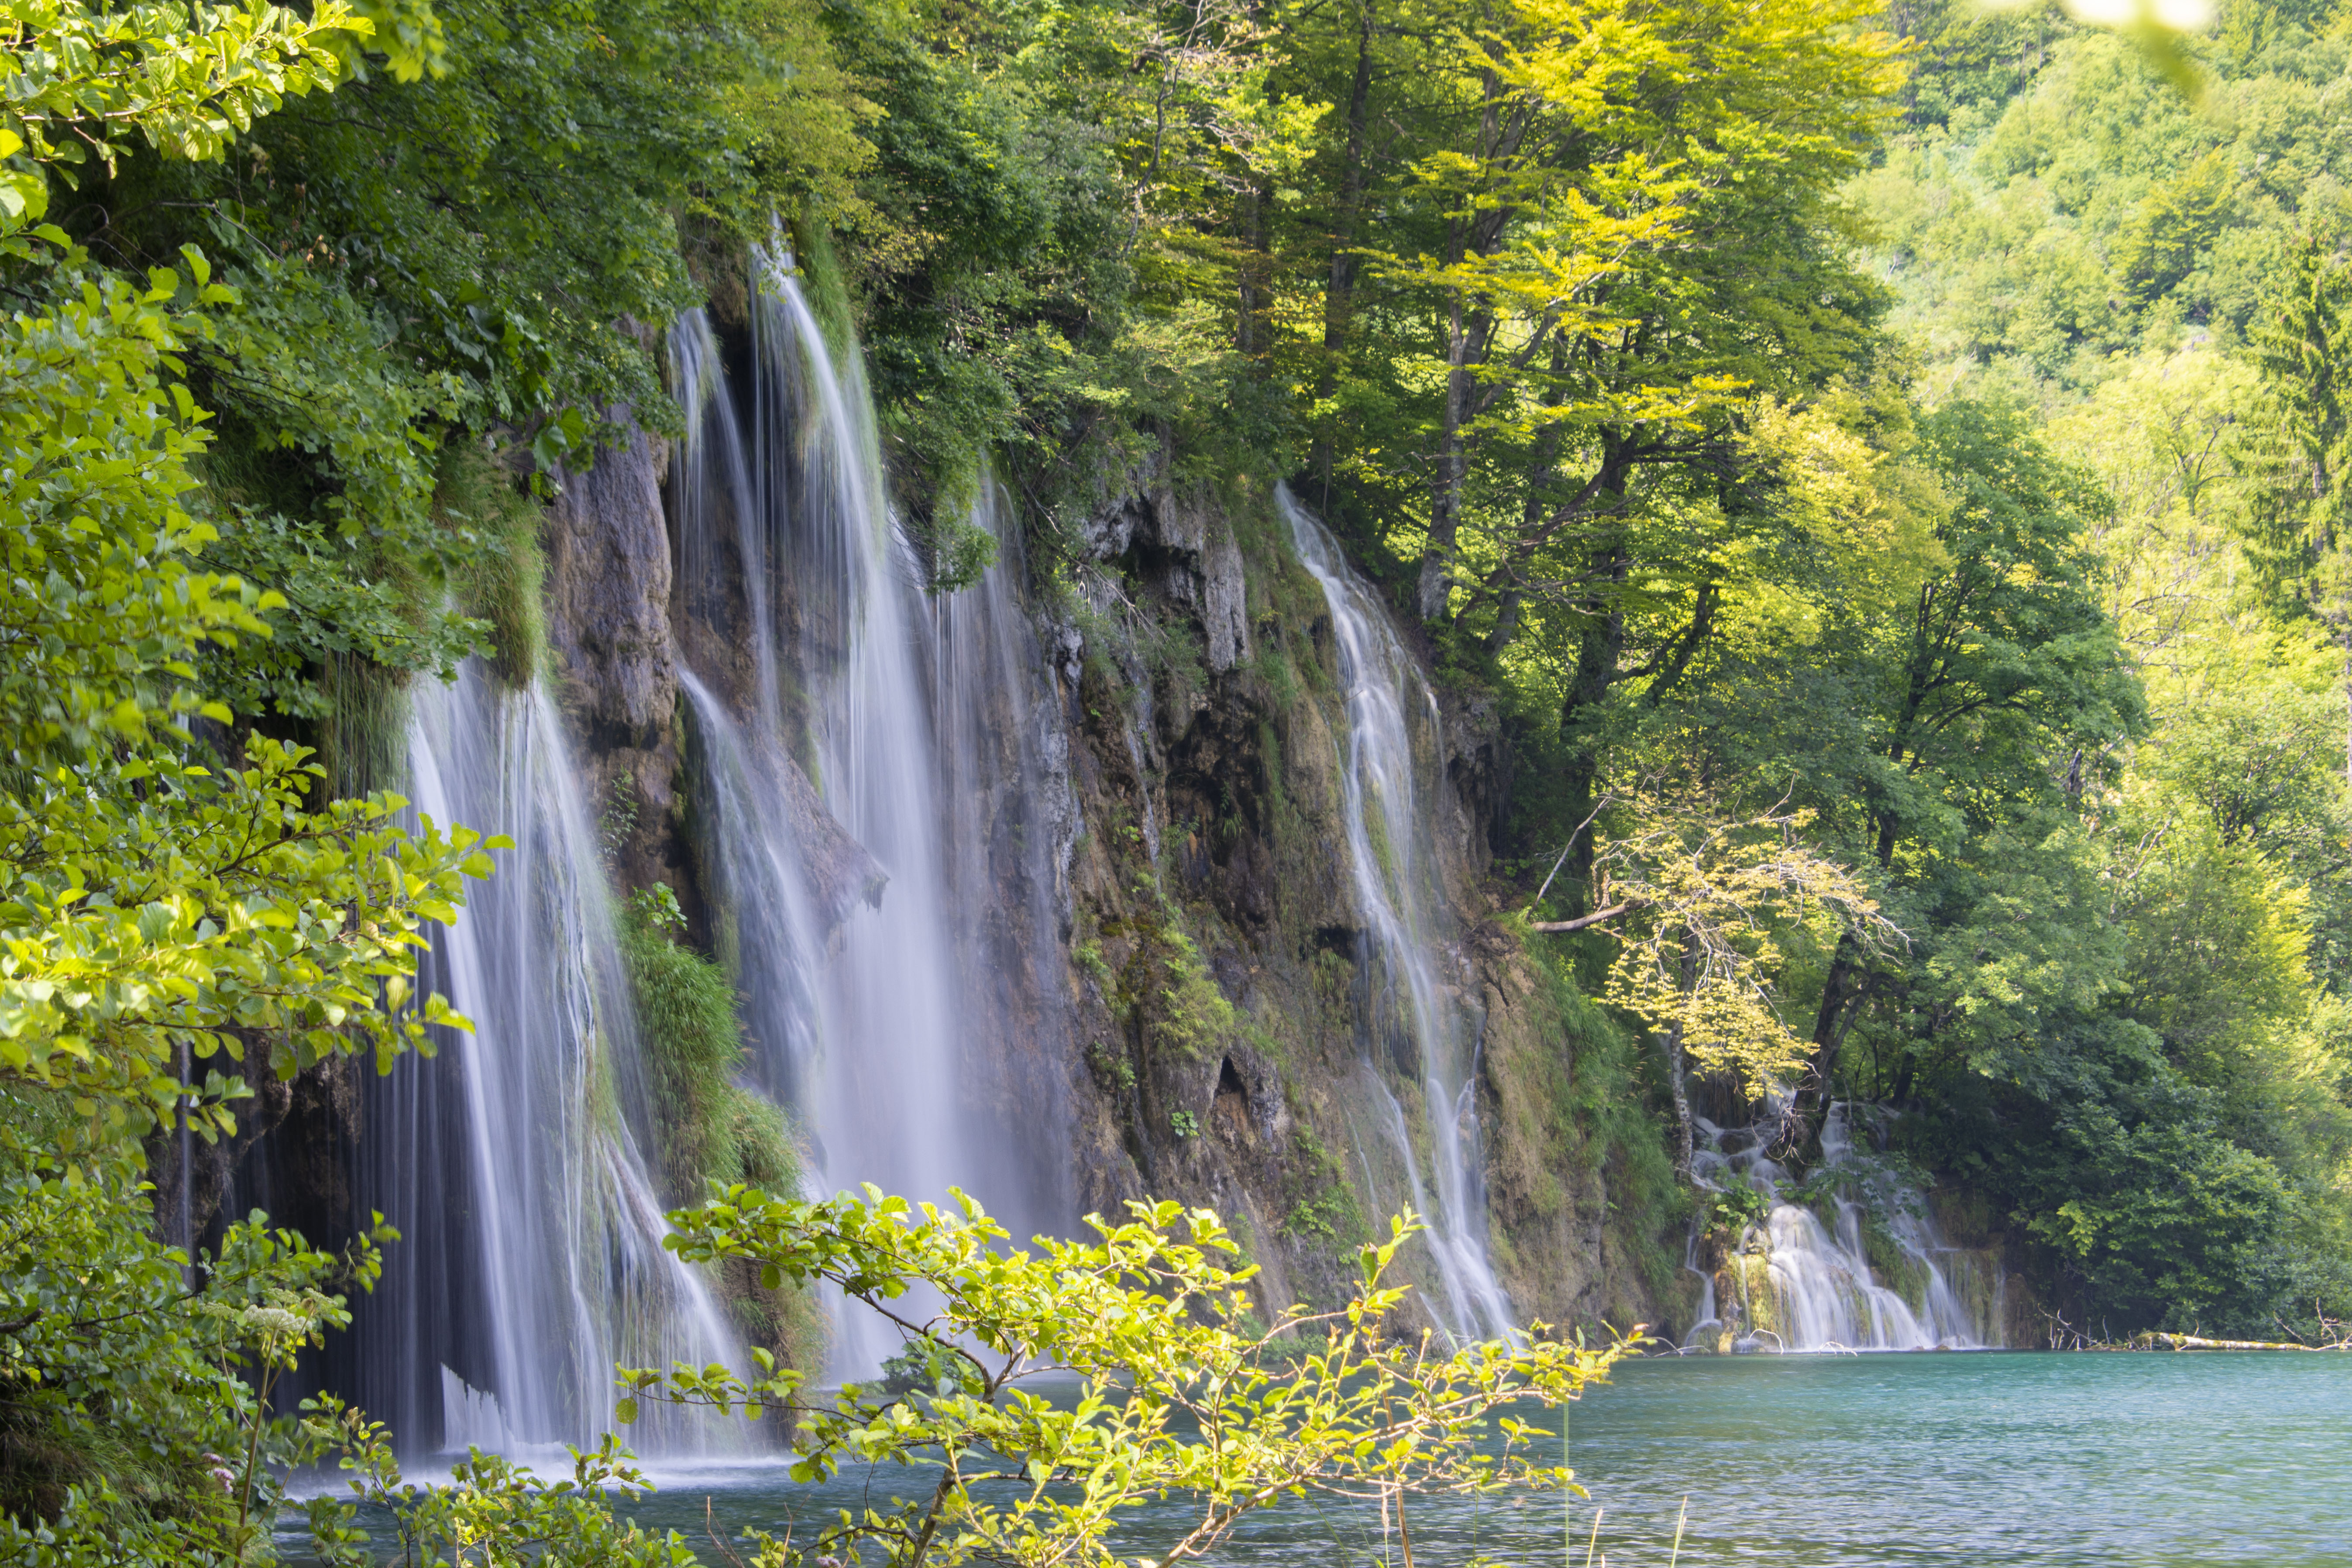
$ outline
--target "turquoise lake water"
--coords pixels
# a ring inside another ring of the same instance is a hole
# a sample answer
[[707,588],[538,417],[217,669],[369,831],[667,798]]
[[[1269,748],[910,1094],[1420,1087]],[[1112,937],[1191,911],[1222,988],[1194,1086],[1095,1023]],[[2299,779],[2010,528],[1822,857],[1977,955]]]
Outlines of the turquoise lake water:
[[[1786,1564],[1795,1568],[2168,1568],[2181,1564],[2352,1565],[2352,1355],[1993,1353],[1663,1359],[1629,1364],[1572,1410],[1570,1459],[1592,1496],[1563,1505],[1558,1493],[1412,1505],[1415,1568],[1458,1568],[1474,1558],[1523,1564],[1583,1564],[1596,1507],[1602,1512],[1593,1563],[1629,1568],[1667,1564],[1677,1509],[1689,1499],[1679,1565]],[[850,1476],[821,1489],[793,1487],[772,1467],[656,1468],[662,1490],[628,1510],[640,1522],[678,1528],[714,1563],[705,1531],[705,1504],[723,1536],[748,1525],[806,1534],[835,1508],[909,1489],[910,1476]],[[1374,1509],[1291,1505],[1256,1518],[1212,1561],[1263,1568],[1403,1563]],[[1120,1551],[1131,1558],[1167,1538],[1170,1516],[1145,1510]]]
[[1828,1565],[2030,1564],[2075,1568],[2232,1563],[2352,1565],[2352,1356],[2201,1352],[2191,1354],[1990,1354],[1714,1359],[1650,1362],[1626,1368],[1574,1410],[1570,1429],[1573,1460],[1603,1510],[1602,1541],[1615,1564],[1664,1563],[1680,1496],[1690,1496],[1683,1563]]

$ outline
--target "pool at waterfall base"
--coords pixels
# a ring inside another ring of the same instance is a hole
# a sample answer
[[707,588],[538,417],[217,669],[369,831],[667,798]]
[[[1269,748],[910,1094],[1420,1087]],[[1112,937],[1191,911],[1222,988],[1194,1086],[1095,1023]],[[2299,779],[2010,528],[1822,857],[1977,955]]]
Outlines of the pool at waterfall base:
[[[1625,1568],[1668,1563],[1678,1510],[1688,1501],[1678,1564],[1753,1563],[1803,1568],[2170,1568],[2191,1564],[2262,1564],[2294,1568],[2352,1564],[2352,1354],[1989,1352],[1655,1358],[1628,1363],[1571,1409],[1569,1458],[1589,1498],[1530,1491],[1480,1499],[1414,1500],[1410,1525],[1417,1568],[1457,1568],[1476,1559],[1497,1563],[1608,1563]],[[848,1472],[825,1486],[793,1485],[778,1463],[662,1464],[648,1467],[660,1489],[625,1510],[644,1525],[677,1529],[709,1562],[725,1562],[707,1532],[727,1539],[749,1526],[805,1538],[837,1509],[872,1496],[908,1495],[919,1480],[908,1472]],[[1374,1563],[1402,1568],[1402,1557],[1375,1505],[1290,1502],[1253,1518],[1211,1561],[1275,1568]],[[1129,1560],[1173,1537],[1176,1504],[1143,1507],[1116,1547]]]

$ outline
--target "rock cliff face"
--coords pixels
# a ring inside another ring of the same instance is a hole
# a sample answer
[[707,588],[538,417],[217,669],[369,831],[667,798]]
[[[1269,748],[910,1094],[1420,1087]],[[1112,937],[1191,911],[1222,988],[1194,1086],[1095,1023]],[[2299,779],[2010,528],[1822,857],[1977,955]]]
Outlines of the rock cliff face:
[[667,454],[632,423],[627,446],[600,452],[588,468],[553,474],[557,494],[546,515],[541,543],[545,558],[544,620],[554,690],[590,770],[590,799],[627,802],[619,869],[624,879],[638,885],[676,872],[682,859],[674,836],[663,830],[674,815],[679,760],[675,717],[678,698],[678,669],[670,606],[674,576],[660,482]]
[[[1263,1268],[1267,1303],[1338,1298],[1352,1275],[1352,1249],[1412,1199],[1412,1178],[1383,1123],[1394,1114],[1385,1089],[1412,1083],[1419,1064],[1379,1059],[1367,1032],[1362,919],[1347,866],[1340,757],[1347,737],[1332,622],[1319,591],[1294,558],[1265,497],[1184,498],[1146,489],[1121,500],[1086,532],[1089,559],[1076,574],[1092,638],[1065,630],[1065,677],[1075,668],[1071,761],[1087,826],[1072,864],[1073,970],[1086,1079],[1077,1154],[1087,1207],[1148,1193],[1210,1205],[1230,1218]],[[1447,697],[1425,785],[1455,940],[1439,964],[1481,1030],[1474,1104],[1485,1147],[1489,1251],[1521,1321],[1655,1320],[1654,1285],[1610,1226],[1605,1154],[1573,1114],[1575,1057],[1605,1030],[1500,923],[1484,879],[1505,781],[1498,727],[1490,705]],[[1232,1010],[1226,1022],[1184,992],[1203,980]],[[1412,1145],[1430,1143],[1402,1092]]]
[[[1228,1217],[1261,1268],[1265,1304],[1338,1299],[1352,1274],[1352,1250],[1412,1198],[1384,1084],[1412,1082],[1413,1062],[1375,1059],[1366,1029],[1360,924],[1345,858],[1339,759],[1345,726],[1330,616],[1261,496],[1181,494],[1150,470],[1085,522],[1065,584],[1031,592],[1039,754],[1064,810],[981,788],[968,804],[997,882],[994,907],[965,913],[1002,930],[1004,952],[1047,953],[1046,973],[1002,965],[995,1015],[1022,1037],[982,1044],[1009,1068],[975,1077],[971,1092],[1060,1102],[1033,1124],[1069,1147],[1032,1152],[1068,1171],[1066,1225],[1144,1194],[1212,1205]],[[1447,699],[1431,768],[1443,879],[1456,936],[1441,966],[1481,1032],[1472,1110],[1484,1137],[1489,1250],[1518,1317],[1560,1322],[1655,1321],[1672,1274],[1611,1209],[1621,1156],[1595,1129],[1578,1061],[1613,1037],[1500,921],[1485,883],[1490,833],[1507,785],[1495,714],[1483,701]],[[742,629],[742,592],[723,569],[684,560],[663,507],[661,450],[641,437],[565,481],[545,527],[548,638],[554,679],[598,801],[623,830],[617,871],[625,882],[670,881],[693,910],[703,886],[687,817],[696,752],[678,689],[682,637],[704,639],[694,667],[723,669]],[[820,842],[830,918],[854,919],[858,900],[891,897],[881,870],[835,823],[803,773],[788,763],[786,801],[803,842]],[[1038,860],[1011,847],[1041,832],[1055,840],[1055,886],[1034,888]],[[1601,1092],[1632,1093],[1620,1067]]]

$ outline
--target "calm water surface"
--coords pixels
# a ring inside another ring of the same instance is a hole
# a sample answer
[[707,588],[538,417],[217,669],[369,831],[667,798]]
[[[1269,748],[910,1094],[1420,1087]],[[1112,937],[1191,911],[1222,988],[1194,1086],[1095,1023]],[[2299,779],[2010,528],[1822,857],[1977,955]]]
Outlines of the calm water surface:
[[[1596,1507],[1603,1511],[1594,1560],[1624,1568],[1667,1563],[1677,1508],[1689,1498],[1681,1565],[2041,1565],[2044,1568],[2154,1568],[2179,1564],[2352,1565],[2352,1355],[1987,1354],[1655,1360],[1627,1365],[1572,1411],[1570,1458],[1592,1497],[1564,1508],[1558,1495],[1415,1504],[1411,1524],[1418,1568],[1456,1568],[1475,1556],[1517,1563],[1582,1565]],[[796,1489],[767,1467],[673,1472],[656,1468],[663,1489],[629,1510],[643,1523],[679,1528],[713,1561],[705,1532],[705,1502],[723,1536],[751,1525],[806,1533],[869,1484],[879,1497],[911,1491],[906,1473]],[[1218,1557],[1241,1568],[1402,1563],[1375,1510],[1297,1505],[1257,1517]],[[1173,1515],[1144,1511],[1121,1552],[1133,1557],[1168,1538]]]

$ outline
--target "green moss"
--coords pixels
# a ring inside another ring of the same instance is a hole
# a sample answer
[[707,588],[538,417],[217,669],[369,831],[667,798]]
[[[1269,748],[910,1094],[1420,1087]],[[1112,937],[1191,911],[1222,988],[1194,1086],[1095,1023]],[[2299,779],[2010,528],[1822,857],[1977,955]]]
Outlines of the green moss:
[[1292,1157],[1284,1163],[1283,1194],[1286,1210],[1278,1226],[1283,1234],[1298,1240],[1320,1243],[1333,1251],[1362,1246],[1372,1235],[1360,1200],[1339,1163],[1309,1127],[1301,1122],[1292,1136]]
[[1301,685],[1276,617],[1269,616],[1260,620],[1256,632],[1252,668],[1266,689],[1269,700],[1277,708],[1286,708],[1300,700]]
[[1155,1043],[1187,1059],[1203,1059],[1236,1036],[1239,1019],[1175,912],[1170,910],[1161,920],[1136,923],[1137,949],[1118,979],[1118,1001],[1124,1014],[1141,1013]]
[[1760,1251],[1738,1253],[1727,1260],[1724,1272],[1726,1282],[1729,1285],[1728,1300],[1738,1302],[1745,1315],[1749,1330],[1777,1334],[1784,1331],[1779,1309],[1780,1300],[1771,1277],[1768,1255]]
[[671,940],[661,903],[642,894],[632,900],[621,922],[621,942],[653,1093],[664,1134],[661,1152],[664,1179],[674,1202],[696,1202],[710,1183],[747,1183],[786,1194],[797,1189],[799,1165],[784,1113],[735,1083],[745,1052],[733,990],[719,965]]
[[1273,722],[1261,721],[1258,736],[1267,794],[1266,811],[1271,846],[1278,854],[1289,840],[1297,837],[1297,811],[1286,787],[1282,746]]
[[[793,1128],[784,1110],[735,1082],[746,1052],[733,991],[720,966],[674,941],[669,931],[682,922],[667,888],[658,886],[631,898],[621,918],[619,934],[659,1131],[660,1175],[673,1203],[697,1203],[711,1184],[742,1184],[784,1196],[798,1194],[802,1165]],[[788,1364],[807,1369],[821,1364],[826,1326],[816,1304],[804,1291],[763,1289],[748,1265],[724,1270],[719,1292],[748,1337],[782,1353]]]
[[464,535],[470,542],[452,584],[457,603],[467,616],[487,623],[500,678],[511,687],[527,688],[544,667],[545,631],[542,606],[544,561],[540,540],[542,509],[486,450],[470,443],[452,447],[436,474],[436,515],[443,528]]
[[1108,1092],[1113,1092],[1123,1096],[1135,1089],[1137,1081],[1135,1066],[1124,1050],[1107,1042],[1098,1040],[1089,1044],[1085,1050],[1085,1058],[1098,1085]]
[[[433,516],[443,535],[443,561],[404,557],[381,542],[370,542],[353,568],[368,580],[374,619],[369,635],[334,639],[357,646],[321,652],[315,671],[319,749],[335,793],[352,796],[399,785],[404,779],[409,681],[434,678],[436,663],[454,660],[473,643],[474,632],[457,646],[439,626],[445,603],[487,633],[499,678],[510,687],[528,687],[543,663],[542,560],[539,540],[541,508],[480,446],[464,442],[448,448],[436,470]],[[317,610],[299,597],[292,616],[303,627],[317,619]],[[291,712],[307,708],[289,687],[277,694],[279,707]],[[314,640],[304,631],[290,641]]]
[[1570,1157],[1603,1174],[1612,1197],[1609,1225],[1619,1248],[1633,1259],[1644,1283],[1662,1300],[1674,1289],[1680,1272],[1679,1233],[1690,1203],[1675,1173],[1664,1119],[1652,1109],[1641,1050],[1633,1037],[1577,987],[1567,969],[1567,957],[1532,942],[1525,948],[1546,985],[1548,1001],[1559,1020],[1563,1047],[1554,1089],[1559,1112],[1570,1129]]
[[801,291],[827,342],[828,352],[837,363],[859,358],[847,281],[829,231],[822,223],[809,221],[804,215],[795,215],[789,224],[793,266],[801,283]]
[[1862,1227],[1863,1248],[1879,1284],[1892,1289],[1916,1307],[1925,1303],[1929,1283],[1929,1271],[1922,1260],[1902,1246],[1887,1227],[1882,1215],[1873,1209],[1865,1213]]
[[326,709],[319,723],[319,750],[331,789],[339,796],[361,796],[404,783],[409,673],[385,666],[359,653],[328,654],[320,669],[317,683]]

